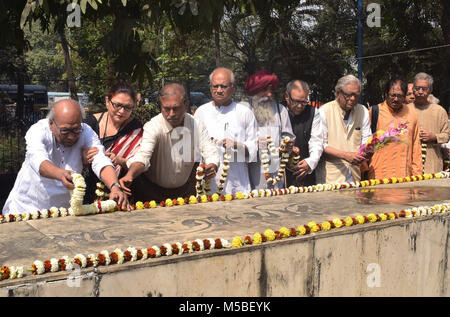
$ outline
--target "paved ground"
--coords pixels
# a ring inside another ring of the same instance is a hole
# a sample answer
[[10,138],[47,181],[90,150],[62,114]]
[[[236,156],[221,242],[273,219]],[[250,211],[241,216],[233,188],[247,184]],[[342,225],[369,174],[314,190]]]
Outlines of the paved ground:
[[267,227],[277,231],[281,226],[292,227],[312,221],[320,221],[329,220],[335,217],[351,216],[373,212],[398,211],[412,206],[429,205],[450,201],[450,179],[441,179],[391,185],[380,185],[371,189],[367,188],[353,189],[330,192],[304,193],[273,197],[170,207],[136,211],[130,213],[124,212],[79,217],[33,220],[25,222],[0,224],[0,265],[23,265],[27,267],[36,259],[44,260],[53,257],[59,258],[64,255],[73,256],[77,253],[97,253],[104,249],[111,251],[118,247],[125,249],[130,246],[139,248],[166,243],[192,241],[198,238],[215,238],[219,237],[231,240],[236,235],[242,236],[256,232],[263,232]]

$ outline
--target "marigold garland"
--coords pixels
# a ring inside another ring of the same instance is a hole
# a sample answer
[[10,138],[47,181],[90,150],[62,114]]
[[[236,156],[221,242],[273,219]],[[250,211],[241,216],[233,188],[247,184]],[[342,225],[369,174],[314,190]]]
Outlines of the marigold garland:
[[[326,184],[318,184],[313,186],[301,187],[291,186],[287,188],[276,190],[272,189],[260,190],[256,190],[246,193],[236,193],[236,196],[229,194],[230,196],[214,194],[210,196],[205,196],[203,200],[194,196],[174,199],[170,199],[160,202],[159,206],[166,207],[168,202],[168,207],[176,205],[191,204],[195,204],[200,201],[207,202],[228,201],[236,199],[254,198],[261,197],[268,197],[280,195],[314,192],[337,190],[351,188],[357,188],[385,184],[418,181],[432,179],[450,178],[450,172],[443,171],[438,173],[432,174],[416,175],[403,178],[398,178],[394,177],[390,178],[371,180],[367,180],[359,182]],[[0,223],[14,222],[50,218],[70,216],[74,216],[74,211],[72,207],[68,209],[63,207],[59,208],[53,207],[49,209],[34,210],[29,213],[17,214],[0,215]],[[96,213],[122,211],[121,206],[116,204],[116,202],[111,200],[105,201],[97,201],[89,205],[81,205],[87,208],[88,213]],[[155,208],[159,205],[153,200],[149,202],[139,202],[132,206],[134,210],[138,210],[151,208]]]
[[[325,221],[319,224],[313,221],[309,222],[307,225],[300,225],[296,228],[289,228],[283,227],[276,231],[268,229],[263,234],[257,233],[254,234],[252,239],[248,236],[246,236],[243,241],[238,235],[233,240],[232,247],[240,247],[246,244],[260,244],[267,241],[279,240],[290,237],[301,236],[320,231],[327,231],[344,226],[350,226],[368,223],[372,223],[398,219],[399,217],[412,218],[410,217],[428,216],[440,213],[445,213],[450,212],[450,203],[444,203],[431,206],[421,206],[403,210],[398,213],[394,212],[382,213],[371,213],[366,216],[358,215],[355,217],[346,217],[343,219],[337,218],[329,221]],[[266,235],[268,239],[264,239]]]

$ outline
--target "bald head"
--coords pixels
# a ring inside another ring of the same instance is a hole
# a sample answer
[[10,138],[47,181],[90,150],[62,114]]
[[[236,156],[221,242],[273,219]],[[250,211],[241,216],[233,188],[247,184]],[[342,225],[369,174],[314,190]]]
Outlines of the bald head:
[[61,144],[68,147],[73,146],[78,141],[81,131],[81,123],[85,116],[84,108],[76,101],[69,99],[64,99],[51,106],[48,116],[50,128],[57,141]]
[[210,87],[211,95],[214,100],[214,106],[229,106],[232,102],[232,97],[234,93],[235,89],[234,82],[235,82],[234,75],[232,71],[226,68],[216,68],[211,74],[209,78],[210,80]]
[[52,106],[50,108],[49,112],[47,116],[48,119],[54,119],[58,120],[58,117],[63,116],[63,117],[67,116],[71,118],[80,119],[80,123],[85,117],[85,113],[84,109],[77,101],[70,99],[64,99],[57,102]]

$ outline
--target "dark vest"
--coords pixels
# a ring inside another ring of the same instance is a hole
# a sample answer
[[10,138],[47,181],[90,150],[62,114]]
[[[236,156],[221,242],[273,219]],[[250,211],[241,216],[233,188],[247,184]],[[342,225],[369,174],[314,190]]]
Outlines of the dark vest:
[[[296,137],[294,145],[300,149],[300,153],[301,161],[309,156],[309,147],[308,143],[311,137],[311,132],[314,115],[316,109],[312,106],[308,105],[303,112],[299,115],[293,115],[290,111],[289,114],[290,120],[292,127],[293,132]],[[291,172],[287,171],[287,178],[288,186],[292,185],[299,186],[309,186],[315,184],[315,173],[314,171],[310,174],[306,176],[300,181],[296,181]]]

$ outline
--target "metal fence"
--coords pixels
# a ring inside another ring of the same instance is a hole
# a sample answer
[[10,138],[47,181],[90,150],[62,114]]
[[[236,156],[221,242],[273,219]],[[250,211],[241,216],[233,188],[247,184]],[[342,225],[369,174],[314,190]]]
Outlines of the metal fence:
[[24,159],[26,146],[24,137],[26,132],[32,124],[36,123],[41,118],[39,113],[29,112],[24,114],[24,119],[16,119],[13,112],[6,108],[0,115],[0,174],[4,174],[17,173],[21,166]]

